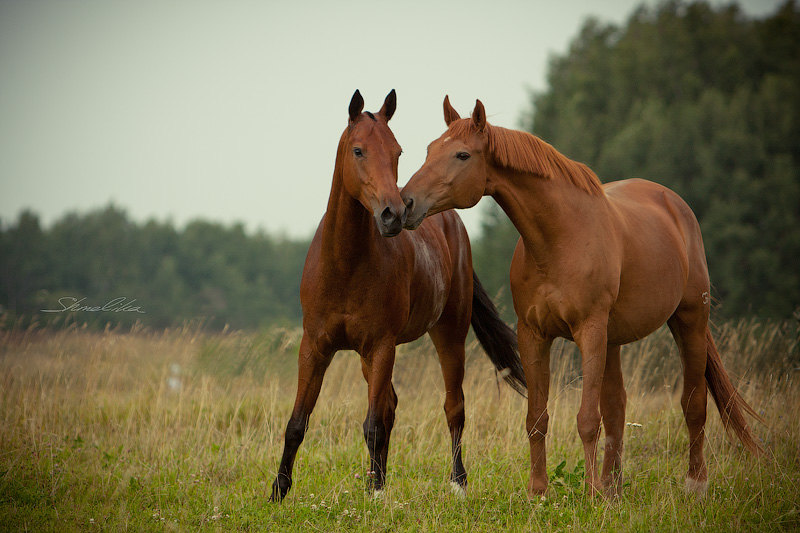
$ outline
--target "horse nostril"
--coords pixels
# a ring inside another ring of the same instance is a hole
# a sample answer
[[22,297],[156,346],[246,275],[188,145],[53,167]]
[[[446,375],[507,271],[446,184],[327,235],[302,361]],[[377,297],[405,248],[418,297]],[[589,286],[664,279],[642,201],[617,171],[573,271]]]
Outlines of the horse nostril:
[[382,221],[385,225],[389,225],[395,218],[396,220],[396,215],[390,207],[386,207],[382,212],[380,216]]
[[414,202],[413,198],[407,198],[409,199],[405,199],[404,201],[407,211],[411,211],[413,210]]

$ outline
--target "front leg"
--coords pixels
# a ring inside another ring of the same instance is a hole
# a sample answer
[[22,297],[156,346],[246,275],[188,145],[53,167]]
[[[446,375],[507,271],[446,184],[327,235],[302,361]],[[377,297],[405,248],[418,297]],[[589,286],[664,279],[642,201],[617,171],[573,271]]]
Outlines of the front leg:
[[370,455],[370,474],[367,481],[369,490],[377,492],[382,490],[384,485],[387,471],[389,441],[395,418],[395,412],[398,401],[394,388],[391,382],[395,355],[395,345],[393,341],[383,343],[362,358],[362,371],[368,383],[368,413],[363,425],[365,441]]
[[528,327],[520,322],[518,328],[518,338],[520,355],[526,378],[528,393],[528,411],[526,421],[526,428],[528,436],[530,449],[530,474],[527,490],[528,498],[533,499],[543,495],[547,488],[548,480],[546,470],[546,452],[545,439],[548,427],[549,416],[547,410],[550,375],[550,351],[552,339],[543,338],[537,335]]
[[583,321],[572,335],[581,352],[583,381],[581,404],[577,417],[578,431],[584,447],[585,465],[585,483],[591,494],[602,493],[602,485],[596,464],[597,448],[601,422],[600,403],[607,352],[607,315],[601,319]]
[[305,332],[300,347],[298,362],[298,387],[296,399],[292,414],[286,428],[284,449],[277,476],[273,483],[270,501],[279,502],[283,499],[291,488],[293,464],[299,447],[303,440],[308,424],[309,419],[319,395],[324,375],[333,356],[333,351],[321,351],[313,347]]

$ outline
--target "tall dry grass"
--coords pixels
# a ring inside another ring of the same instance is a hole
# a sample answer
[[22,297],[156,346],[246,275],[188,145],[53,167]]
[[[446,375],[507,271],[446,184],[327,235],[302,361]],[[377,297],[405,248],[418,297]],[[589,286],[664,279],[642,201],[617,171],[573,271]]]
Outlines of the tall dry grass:
[[504,527],[541,530],[608,525],[635,529],[661,523],[667,530],[705,520],[706,525],[800,527],[800,416],[798,325],[745,321],[718,326],[716,334],[721,352],[743,396],[768,422],[753,428],[768,448],[768,456],[760,460],[749,456],[727,436],[710,401],[707,451],[712,489],[702,505],[687,499],[680,490],[687,464],[687,437],[679,407],[680,359],[666,330],[622,350],[628,399],[625,466],[627,485],[621,503],[585,501],[580,481],[582,450],[574,424],[580,398],[579,356],[571,343],[556,343],[553,350],[548,461],[552,489],[548,501],[528,503],[525,497],[528,457],[524,425],[526,402],[498,380],[491,365],[474,340],[469,342],[465,383],[467,415],[464,443],[470,486],[466,503],[448,497],[449,441],[443,410],[444,391],[435,351],[426,339],[399,348],[393,377],[400,403],[390,449],[388,486],[384,502],[371,502],[363,489],[368,460],[360,426],[366,413],[366,390],[357,353],[339,353],[331,365],[295,467],[295,485],[283,506],[265,504],[283,445],[282,435],[296,392],[296,357],[301,331],[277,328],[255,333],[206,334],[193,326],[164,332],[13,331],[2,333],[0,350],[0,527],[16,530],[80,530],[96,525],[111,529],[193,529],[201,527],[228,529],[291,529],[295,527],[413,530]]

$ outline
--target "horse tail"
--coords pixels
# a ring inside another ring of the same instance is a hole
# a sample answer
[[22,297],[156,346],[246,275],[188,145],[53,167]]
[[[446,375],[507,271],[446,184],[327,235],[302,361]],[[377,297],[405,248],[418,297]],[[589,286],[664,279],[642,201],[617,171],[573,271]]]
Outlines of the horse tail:
[[526,385],[526,379],[519,355],[517,335],[501,318],[491,299],[482,286],[476,274],[473,271],[473,295],[471,324],[478,340],[496,369],[506,382],[516,391],[525,397]]
[[733,431],[745,447],[752,453],[759,454],[764,451],[751,432],[744,415],[743,411],[764,424],[764,421],[751,406],[746,403],[736,390],[725,369],[709,328],[706,325],[707,359],[705,376],[709,389],[720,414],[723,424],[727,431]]

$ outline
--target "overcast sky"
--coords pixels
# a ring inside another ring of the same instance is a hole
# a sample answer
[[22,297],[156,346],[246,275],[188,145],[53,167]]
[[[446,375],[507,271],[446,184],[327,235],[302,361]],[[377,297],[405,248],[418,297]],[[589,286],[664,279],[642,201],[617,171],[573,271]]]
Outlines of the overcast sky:
[[[179,226],[196,217],[226,223],[241,221],[251,230],[260,229],[293,237],[310,237],[324,212],[330,188],[336,147],[347,120],[347,107],[355,89],[360,89],[368,110],[377,111],[391,88],[398,90],[398,109],[390,124],[404,151],[399,168],[401,186],[423,162],[426,145],[444,130],[441,103],[446,93],[462,115],[471,112],[476,97],[484,101],[491,123],[518,128],[520,115],[529,108],[529,90],[543,90],[549,56],[564,53],[587,16],[621,25],[640,2],[633,0],[573,1],[372,1],[368,2],[172,1],[0,0],[0,219],[7,225],[25,208],[33,209],[47,225],[68,212],[100,208],[111,202],[127,211],[134,220],[170,220]],[[749,0],[741,3],[747,13],[759,16],[773,12],[780,0]],[[480,208],[460,212],[472,237],[478,236]]]

